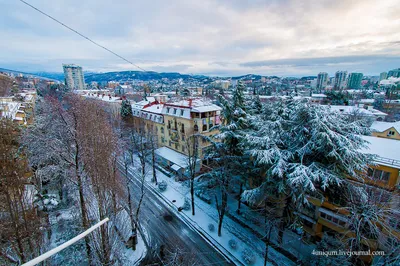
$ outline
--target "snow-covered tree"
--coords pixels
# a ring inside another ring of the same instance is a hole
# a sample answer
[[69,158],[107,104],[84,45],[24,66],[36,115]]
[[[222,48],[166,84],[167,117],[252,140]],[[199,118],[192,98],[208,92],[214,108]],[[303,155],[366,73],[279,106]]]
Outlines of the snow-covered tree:
[[240,189],[239,194],[242,193],[244,183],[243,178],[246,178],[247,171],[243,171],[245,166],[245,159],[243,149],[241,144],[243,140],[243,132],[248,126],[248,120],[246,110],[246,100],[244,94],[245,86],[240,81],[233,93],[232,101],[229,101],[221,95],[219,95],[219,101],[222,106],[222,124],[215,127],[219,129],[219,133],[212,138],[205,138],[212,143],[213,150],[206,156],[213,160],[213,171],[203,176],[203,177],[212,179],[214,184],[218,191],[215,196],[219,218],[218,231],[218,235],[221,235],[222,224],[227,205],[228,191],[234,180],[239,180]]
[[130,101],[126,99],[124,99],[123,101],[122,99],[120,114],[121,112],[121,117],[124,118],[131,116],[132,116],[132,107]]
[[[282,218],[281,233],[284,227],[290,220],[290,213],[306,202],[306,195],[322,194],[331,185],[340,186],[348,177],[359,178],[359,173],[366,170],[368,160],[368,156],[360,152],[360,148],[365,147],[365,141],[358,135],[366,131],[358,121],[350,122],[338,113],[332,112],[325,106],[313,104],[306,100],[298,101],[291,99],[266,104],[261,115],[253,117],[251,123],[254,130],[250,131],[246,136],[247,151],[257,165],[265,169],[266,175],[265,182],[258,188],[246,191],[242,198],[251,203],[268,193],[277,195],[284,200],[284,207],[279,214]],[[265,189],[266,184],[274,186],[275,190]]]

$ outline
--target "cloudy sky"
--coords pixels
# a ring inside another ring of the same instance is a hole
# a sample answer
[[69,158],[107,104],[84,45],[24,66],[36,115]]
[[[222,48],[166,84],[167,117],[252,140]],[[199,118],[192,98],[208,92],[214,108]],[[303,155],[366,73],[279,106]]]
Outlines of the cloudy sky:
[[[400,6],[397,0],[207,0],[25,0],[110,49],[148,70],[225,76],[251,73],[266,75],[293,76],[315,75],[322,70],[332,75],[337,70],[355,71],[370,75],[400,67]],[[81,65],[86,71],[138,70],[111,54],[94,45],[17,0],[0,0],[0,67],[30,72],[35,71],[45,71],[62,72],[62,63],[73,63]]]

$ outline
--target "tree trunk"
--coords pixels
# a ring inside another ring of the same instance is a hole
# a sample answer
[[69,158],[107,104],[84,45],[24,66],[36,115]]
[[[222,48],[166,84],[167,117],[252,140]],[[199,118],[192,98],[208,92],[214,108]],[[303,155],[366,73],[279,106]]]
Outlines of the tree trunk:
[[194,182],[193,178],[191,178],[190,183],[190,187],[191,199],[192,211],[192,215],[195,215],[195,206],[194,191]]
[[270,243],[270,239],[272,230],[272,226],[270,224],[269,228],[267,236],[268,236],[265,242],[265,249],[264,266],[268,265],[267,264],[268,258],[269,247]]
[[284,202],[284,206],[282,212],[280,216],[280,221],[278,227],[278,243],[281,244],[283,243],[283,237],[285,229],[286,223],[286,219],[284,218],[287,218],[290,210],[289,211],[291,200],[291,198],[289,197],[285,197]]
[[227,195],[226,191],[223,191],[222,194],[222,198],[221,207],[219,213],[218,231],[218,236],[221,236],[222,234],[222,228],[223,220],[225,215],[227,203]]
[[[87,214],[87,211],[84,198],[83,191],[82,177],[78,174],[77,175],[77,179],[78,187],[80,202],[81,211],[82,221],[82,225],[85,230],[88,229],[89,225]],[[92,265],[92,254],[90,245],[89,240],[86,236],[85,238],[85,243],[88,260],[88,264],[91,265]]]
[[15,215],[13,210],[12,201],[12,200],[8,192],[6,192],[6,196],[9,209],[9,211],[15,231],[14,230],[15,237],[17,244],[18,249],[17,252],[19,255],[21,259],[21,262],[24,263],[26,262],[26,259],[21,237],[20,234],[19,226],[17,221],[19,220],[18,215]]
[[[111,263],[110,255],[111,253],[111,247],[110,247],[107,224],[105,224],[100,227],[101,237],[101,242],[103,254],[102,264],[105,265],[110,265]],[[99,203],[100,220],[106,219],[105,218],[105,216],[102,210],[102,208]]]
[[242,212],[240,211],[241,205],[241,198],[243,191],[243,182],[240,183],[239,197],[238,202],[238,206],[237,213],[239,214]]
[[158,182],[157,180],[156,171],[156,167],[155,163],[156,163],[155,157],[155,153],[154,146],[152,148],[152,162],[153,178],[153,182],[155,182],[156,186]]
[[126,183],[128,194],[128,201],[129,215],[131,223],[131,235],[129,240],[132,244],[132,249],[135,250],[136,250],[137,238],[136,227],[134,218],[132,202],[130,186],[128,179],[128,166],[129,166],[126,161],[125,166],[125,173]]

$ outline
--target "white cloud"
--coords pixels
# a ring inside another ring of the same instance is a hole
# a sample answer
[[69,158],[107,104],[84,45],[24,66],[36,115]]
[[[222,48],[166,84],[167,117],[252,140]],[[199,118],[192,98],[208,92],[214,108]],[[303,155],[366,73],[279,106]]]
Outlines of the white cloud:
[[[333,72],[339,67],[349,70],[363,71],[367,74],[375,74],[400,65],[400,31],[400,10],[396,0],[382,0],[378,3],[373,0],[302,1],[292,0],[275,1],[207,0],[198,1],[180,0],[166,0],[140,1],[121,0],[112,2],[103,0],[62,0],[58,1],[44,0],[31,1],[34,5],[109,48],[147,69],[162,71],[181,71],[187,73],[221,74],[225,75],[255,73],[270,75],[309,75],[324,71]],[[62,62],[73,62],[81,65],[88,70],[125,70],[134,68],[83,39],[18,1],[0,0],[1,11],[0,22],[0,34],[2,38],[0,45],[0,66],[7,67],[13,66],[26,71],[42,70],[61,71]],[[307,66],[290,65],[270,66],[262,65],[247,67],[246,62],[299,59]],[[342,58],[348,56],[369,56],[370,60],[338,63],[334,59],[323,66],[312,64],[316,58]],[[385,63],[385,59],[391,56],[396,59]]]

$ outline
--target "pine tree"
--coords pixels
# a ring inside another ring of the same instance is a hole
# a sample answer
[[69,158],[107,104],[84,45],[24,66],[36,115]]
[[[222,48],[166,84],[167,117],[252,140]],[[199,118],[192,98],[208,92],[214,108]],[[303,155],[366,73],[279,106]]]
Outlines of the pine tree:
[[365,130],[358,121],[350,122],[338,113],[330,111],[326,106],[314,105],[307,101],[297,101],[290,99],[266,105],[261,115],[254,117],[251,122],[253,130],[247,134],[246,139],[249,154],[254,160],[257,165],[265,169],[266,173],[266,180],[259,188],[245,192],[243,198],[251,203],[255,203],[259,199],[270,193],[270,189],[265,189],[266,185],[275,187],[274,191],[283,202],[284,207],[277,215],[282,216],[281,233],[287,223],[292,222],[290,215],[294,210],[298,210],[306,201],[306,195],[323,194],[326,189],[332,185],[340,187],[348,177],[359,178],[358,173],[366,170],[368,157],[359,151],[365,145],[365,141],[357,134],[362,134]]
[[126,118],[130,116],[132,116],[132,108],[131,104],[129,100],[123,100],[121,104],[121,116],[122,118]]
[[[222,113],[223,123],[219,126],[220,133],[215,136],[215,139],[220,141],[211,140],[214,148],[210,156],[213,160],[215,165],[213,171],[208,176],[212,178],[219,190],[218,196],[219,194],[220,199],[216,196],[217,207],[219,216],[218,233],[219,237],[221,235],[222,223],[226,211],[227,203],[228,190],[235,180],[239,180],[240,188],[239,194],[241,194],[243,189],[243,176],[244,162],[243,151],[241,147],[243,132],[248,126],[246,109],[245,105],[246,101],[244,94],[245,87],[240,81],[233,93],[232,101],[229,101],[219,94],[219,101],[223,108]],[[238,206],[240,209],[240,200]]]

